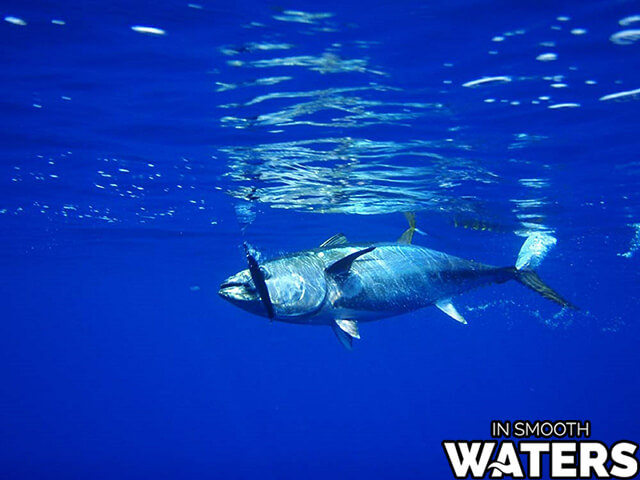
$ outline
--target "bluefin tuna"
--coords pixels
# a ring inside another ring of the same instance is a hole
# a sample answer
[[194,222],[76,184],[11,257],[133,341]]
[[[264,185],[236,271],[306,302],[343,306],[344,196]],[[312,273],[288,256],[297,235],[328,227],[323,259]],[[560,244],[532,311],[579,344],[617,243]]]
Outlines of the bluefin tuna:
[[461,324],[467,324],[466,320],[453,305],[452,298],[474,288],[514,280],[563,307],[576,308],[543,282],[530,266],[539,264],[539,258],[534,263],[527,252],[532,239],[526,242],[518,257],[517,266],[498,267],[460,258],[438,251],[412,244],[413,235],[416,230],[414,217],[409,215],[410,226],[397,242],[351,244],[343,234],[335,235],[314,249],[289,254],[259,264],[251,250],[244,244],[248,268],[226,279],[220,286],[219,296],[246,311],[278,321],[303,325],[322,325],[331,327],[341,343],[350,350],[354,339],[360,339],[359,323],[378,320],[402,314],[430,306],[435,306]]

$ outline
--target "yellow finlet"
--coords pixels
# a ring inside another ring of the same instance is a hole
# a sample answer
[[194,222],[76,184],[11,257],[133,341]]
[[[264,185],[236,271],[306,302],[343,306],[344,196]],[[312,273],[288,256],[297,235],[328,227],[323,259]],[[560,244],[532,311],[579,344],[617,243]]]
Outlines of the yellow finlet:
[[405,212],[405,216],[409,224],[409,228],[405,231],[399,239],[397,243],[404,244],[411,244],[416,227],[415,212]]

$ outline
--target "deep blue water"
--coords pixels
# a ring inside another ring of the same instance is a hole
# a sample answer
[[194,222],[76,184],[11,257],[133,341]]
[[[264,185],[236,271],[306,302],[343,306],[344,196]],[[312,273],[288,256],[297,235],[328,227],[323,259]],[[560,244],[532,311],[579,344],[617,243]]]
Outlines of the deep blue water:
[[[445,439],[486,439],[492,419],[590,419],[596,440],[640,439],[638,347],[640,228],[640,177],[637,94],[610,95],[640,88],[640,45],[637,34],[614,34],[640,28],[637,2],[519,2],[458,0],[451,2],[175,2],[60,2],[2,1],[0,31],[2,72],[0,186],[0,472],[4,478],[452,478],[440,442]],[[327,328],[272,323],[234,308],[215,294],[222,279],[245,267],[241,244],[247,241],[267,258],[317,245],[339,231],[355,241],[395,241],[405,228],[404,211],[417,211],[420,245],[493,264],[512,265],[526,235],[541,230],[559,240],[540,268],[540,275],[581,309],[575,312],[561,309],[514,283],[471,291],[455,301],[470,323],[463,327],[433,308],[361,326],[362,339],[352,352],[345,351]],[[144,34],[131,26],[151,26],[163,30]]]

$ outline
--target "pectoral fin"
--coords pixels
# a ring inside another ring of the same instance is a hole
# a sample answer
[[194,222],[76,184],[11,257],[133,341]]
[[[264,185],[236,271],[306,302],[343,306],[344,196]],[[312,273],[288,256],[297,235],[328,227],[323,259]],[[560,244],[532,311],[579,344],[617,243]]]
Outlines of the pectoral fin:
[[336,323],[332,324],[332,329],[337,338],[342,345],[348,350],[352,350],[353,337],[345,331]]
[[467,322],[463,316],[458,312],[452,303],[450,299],[444,299],[439,301],[435,304],[440,310],[455,320],[463,324],[467,324]]
[[354,261],[359,257],[374,250],[376,247],[373,246],[357,251],[346,256],[334,263],[330,266],[325,269],[326,273],[341,281],[348,273]]
[[354,338],[360,339],[360,336],[357,321],[351,320],[335,320],[335,322],[340,329],[349,335]]

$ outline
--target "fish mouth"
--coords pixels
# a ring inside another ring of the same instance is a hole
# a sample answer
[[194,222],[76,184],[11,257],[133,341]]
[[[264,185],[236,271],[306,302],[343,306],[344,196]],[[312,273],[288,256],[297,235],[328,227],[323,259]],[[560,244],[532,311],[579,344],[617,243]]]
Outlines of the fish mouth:
[[239,283],[230,282],[221,284],[218,291],[218,295],[227,300],[234,300],[238,299],[243,296],[246,290],[243,285]]
[[218,292],[219,296],[226,300],[234,302],[250,302],[258,299],[257,293],[255,289],[243,282],[233,281],[225,281],[220,286]]

